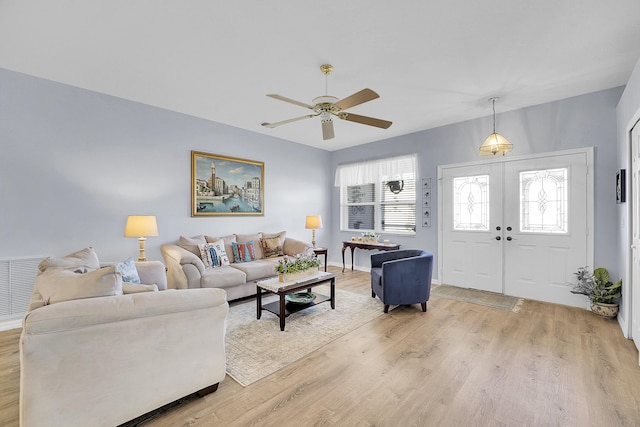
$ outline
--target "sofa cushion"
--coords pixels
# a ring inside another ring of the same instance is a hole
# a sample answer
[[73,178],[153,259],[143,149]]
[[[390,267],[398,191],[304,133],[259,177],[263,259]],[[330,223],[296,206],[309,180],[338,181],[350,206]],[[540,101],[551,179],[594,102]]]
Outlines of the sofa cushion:
[[253,281],[276,276],[275,269],[276,264],[270,260],[255,260],[257,261],[246,263],[238,263],[232,264],[232,267],[242,271],[246,274],[246,281]]
[[200,286],[203,288],[221,288],[232,287],[237,285],[246,283],[246,274],[242,271],[231,266],[222,266],[222,267],[211,269],[207,269],[201,277],[200,282]]
[[142,284],[139,276],[137,270],[135,263],[132,257],[131,257],[126,260],[115,264],[115,271],[120,273],[122,276],[122,281],[131,283],[136,284]]
[[116,272],[115,267],[108,267],[81,274],[66,270],[62,268],[49,268],[36,278],[36,286],[46,305],[69,300],[108,296],[122,295],[122,277],[120,273]]
[[138,284],[127,282],[123,282],[122,286],[123,294],[128,294],[144,292],[156,292],[159,290],[157,284],[148,284],[150,285],[142,284]]
[[[261,259],[265,257],[259,243],[262,237],[262,233],[257,233],[253,234],[236,234],[236,242],[245,242],[254,241],[254,248],[256,256],[256,259]],[[237,258],[234,262],[238,262]]]
[[52,267],[65,269],[74,271],[77,270],[82,273],[89,271],[100,269],[100,263],[96,253],[91,246],[58,259],[49,257],[40,262],[38,271],[43,272],[47,269]]
[[200,235],[191,237],[180,236],[178,240],[177,245],[189,251],[199,257],[201,256],[198,246],[199,244],[203,244],[207,243],[204,235]]
[[259,240],[265,258],[270,258],[284,255],[283,246],[280,241],[279,237],[267,238],[263,238]]
[[237,241],[235,233],[227,236],[217,237],[205,236],[206,242],[209,243],[214,243],[222,239],[224,242],[225,251],[231,263],[232,261],[233,253],[232,242]]
[[256,255],[255,250],[254,241],[249,241],[245,242],[234,242],[232,243],[234,258],[236,263],[250,262],[256,260]]
[[[26,333],[33,334],[48,334],[68,330],[75,330],[94,325],[102,325],[113,322],[119,322],[142,317],[147,318],[169,314],[194,311],[224,304],[226,300],[226,293],[221,290],[211,290],[205,291],[198,289],[185,291],[171,290],[155,293],[145,293],[123,296],[119,298],[99,298],[82,301],[69,301],[65,303],[46,307],[30,312],[26,317],[24,323]],[[162,322],[169,322],[171,318],[158,318],[158,330],[169,327]],[[78,343],[77,351],[82,351],[82,343]],[[98,357],[95,362],[97,366],[101,363]]]

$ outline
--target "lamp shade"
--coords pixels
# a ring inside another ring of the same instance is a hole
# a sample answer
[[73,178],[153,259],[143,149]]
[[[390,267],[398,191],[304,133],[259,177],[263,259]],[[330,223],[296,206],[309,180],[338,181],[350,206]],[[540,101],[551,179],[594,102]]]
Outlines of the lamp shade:
[[154,216],[128,216],[125,228],[124,237],[145,237],[158,236],[158,231],[156,217]]
[[479,153],[482,155],[491,155],[500,154],[504,155],[512,150],[513,146],[508,140],[498,133],[492,132],[486,139],[479,149]]
[[312,215],[314,216],[306,216],[306,220],[305,227],[307,229],[321,229],[322,227],[322,223],[321,216],[317,215]]

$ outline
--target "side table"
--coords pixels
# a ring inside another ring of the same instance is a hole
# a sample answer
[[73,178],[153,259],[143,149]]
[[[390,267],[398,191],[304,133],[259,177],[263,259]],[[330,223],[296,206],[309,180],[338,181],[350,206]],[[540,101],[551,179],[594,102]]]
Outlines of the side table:
[[343,266],[342,273],[345,269],[345,259],[344,254],[346,249],[350,247],[351,253],[351,268],[353,272],[354,266],[354,252],[356,248],[368,250],[376,250],[387,251],[398,250],[401,246],[398,244],[370,243],[358,242],[356,241],[343,241],[342,256]]
[[328,249],[326,248],[317,247],[313,248],[315,255],[324,255],[324,270],[326,273],[327,269],[327,263]]

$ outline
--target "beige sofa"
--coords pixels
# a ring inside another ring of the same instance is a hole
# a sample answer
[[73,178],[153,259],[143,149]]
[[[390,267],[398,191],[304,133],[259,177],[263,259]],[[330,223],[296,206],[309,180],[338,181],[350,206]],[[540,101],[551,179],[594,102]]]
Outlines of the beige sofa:
[[[224,340],[228,307],[223,289],[166,290],[165,266],[160,262],[135,263],[142,284],[155,285],[160,291],[146,291],[139,285],[122,286],[122,275],[113,267],[96,269],[97,258],[77,267],[61,266],[54,262],[45,263],[36,280],[29,311],[24,320],[20,346],[20,426],[116,426],[193,393],[214,391],[226,375]],[[74,258],[91,258],[90,250],[83,254]]]
[[[313,247],[309,244],[286,236],[286,232],[275,233],[233,234],[220,237],[214,237],[202,235],[191,237],[181,236],[176,244],[165,244],[160,248],[167,266],[168,287],[177,289],[198,288],[221,288],[225,290],[229,301],[253,295],[257,292],[254,281],[275,276],[274,268],[277,262],[285,256],[294,256],[298,254],[313,255]],[[212,268],[207,268],[203,262],[199,245],[214,242],[224,240],[225,251],[230,261],[229,265]],[[256,260],[248,262],[239,262],[233,256],[233,242],[239,243],[254,242]],[[280,242],[280,255],[267,257],[260,242],[265,239],[273,239],[278,238]]]

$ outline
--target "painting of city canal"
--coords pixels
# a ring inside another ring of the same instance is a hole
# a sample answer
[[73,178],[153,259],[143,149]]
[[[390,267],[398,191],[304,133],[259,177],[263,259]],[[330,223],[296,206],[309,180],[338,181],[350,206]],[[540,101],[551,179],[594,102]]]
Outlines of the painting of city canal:
[[243,215],[264,215],[264,163],[260,162],[222,156],[200,152],[192,151],[192,216]]

